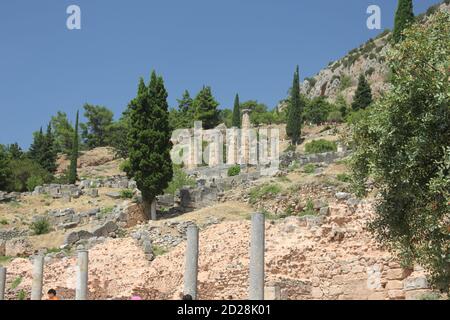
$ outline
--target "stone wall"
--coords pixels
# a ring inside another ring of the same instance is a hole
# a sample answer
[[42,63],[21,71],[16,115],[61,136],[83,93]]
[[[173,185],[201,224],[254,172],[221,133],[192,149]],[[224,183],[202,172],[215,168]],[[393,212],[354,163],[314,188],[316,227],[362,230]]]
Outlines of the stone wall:
[[322,163],[330,164],[334,162],[339,159],[345,158],[351,154],[351,151],[330,152],[318,154],[307,155],[296,153],[290,151],[282,154],[280,158],[280,168],[286,168],[296,161],[300,165],[305,165],[311,163],[319,163],[324,162]]

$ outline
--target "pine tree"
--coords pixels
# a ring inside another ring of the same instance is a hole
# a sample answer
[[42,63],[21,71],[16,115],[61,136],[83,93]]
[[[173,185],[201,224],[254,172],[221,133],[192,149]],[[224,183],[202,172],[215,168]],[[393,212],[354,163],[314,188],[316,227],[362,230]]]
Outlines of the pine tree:
[[195,99],[193,103],[193,107],[195,111],[195,120],[202,121],[203,128],[207,129],[211,129],[217,126],[220,122],[220,114],[218,108],[219,104],[214,98],[211,91],[211,88],[205,85],[202,90],[198,94]]
[[158,77],[153,70],[150,82],[147,88],[142,78],[140,82],[137,96],[130,104],[130,127],[128,135],[129,155],[129,166],[127,169],[128,176],[135,179],[139,190],[141,191],[144,210],[147,217],[152,219],[156,219],[152,205],[157,195],[162,194],[164,189],[167,187],[173,176],[173,171],[170,153],[172,145],[171,140],[171,129],[169,123],[169,118],[167,98],[167,94],[162,77]]
[[40,165],[49,172],[52,173],[56,172],[57,166],[56,162],[57,158],[57,154],[55,146],[55,141],[51,126],[51,124],[49,124],[47,128],[47,132],[44,138],[43,154],[43,158],[41,160]]
[[189,128],[193,126],[194,118],[193,101],[188,90],[185,90],[181,99],[177,99],[178,105],[178,110],[171,110],[174,112],[172,121],[172,125],[174,129],[181,129]]
[[41,164],[42,160],[44,157],[45,140],[45,136],[43,133],[42,126],[39,131],[34,133],[33,136],[33,141],[29,149],[29,158],[38,163]]
[[18,144],[19,143],[12,143],[14,144],[9,145],[7,149],[7,152],[9,156],[12,160],[18,160],[22,158],[23,156],[23,152],[21,148]]
[[290,103],[288,108],[287,117],[287,121],[286,132],[291,141],[293,145],[299,144],[301,139],[302,115],[304,107],[303,102],[300,96],[300,87],[299,68],[298,65],[294,77],[293,84],[291,92]]
[[10,158],[7,153],[3,145],[0,145],[0,190],[4,190],[5,191],[7,190],[10,183],[11,177],[11,172],[9,164],[10,164]]
[[232,117],[232,126],[234,127],[241,128],[241,120],[240,105],[239,96],[237,93],[235,99],[234,103],[234,107]]
[[395,17],[395,21],[393,34],[393,38],[396,43],[402,40],[403,36],[402,35],[403,30],[411,23],[414,21],[413,5],[412,0],[399,0],[397,9]]
[[71,184],[75,184],[77,180],[77,164],[78,160],[79,144],[79,136],[78,132],[79,124],[79,111],[77,111],[76,120],[75,124],[71,155],[70,164],[69,170],[68,181]]
[[178,100],[177,99],[178,105],[178,110],[182,113],[186,115],[190,113],[192,113],[192,106],[193,100],[190,96],[190,94],[188,90],[184,90],[186,91],[183,93],[182,99]]
[[356,90],[354,99],[352,105],[352,109],[355,111],[362,109],[364,109],[369,106],[372,102],[372,97],[371,88],[364,75],[362,73],[359,78],[358,86]]

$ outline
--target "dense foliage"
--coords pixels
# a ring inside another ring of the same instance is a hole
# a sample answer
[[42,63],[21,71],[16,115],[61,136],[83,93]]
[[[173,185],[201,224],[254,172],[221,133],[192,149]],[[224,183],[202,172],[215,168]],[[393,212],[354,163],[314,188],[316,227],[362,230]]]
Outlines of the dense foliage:
[[395,21],[393,33],[393,38],[395,42],[401,41],[403,37],[403,32],[406,27],[414,21],[413,5],[412,0],[399,0],[397,9],[395,17]]
[[363,74],[361,74],[359,78],[358,84],[353,101],[352,106],[353,111],[356,111],[367,108],[373,102],[372,98],[372,94],[370,85]]
[[393,70],[392,89],[361,116],[353,126],[353,139],[355,151],[352,161],[355,185],[362,195],[365,191],[365,183],[369,178],[374,181],[379,193],[376,209],[376,217],[371,226],[380,241],[399,253],[405,263],[410,265],[415,261],[429,270],[431,283],[437,288],[448,292],[450,281],[450,194],[449,164],[450,130],[449,82],[450,50],[450,17],[448,13],[437,13],[425,25],[415,24],[404,31],[405,39],[395,46],[389,56],[389,67]]
[[130,104],[130,126],[128,134],[129,162],[127,173],[130,178],[134,178],[137,184],[138,188],[142,193],[142,198],[146,215],[151,219],[151,205],[157,195],[162,194],[164,189],[166,189],[173,176],[172,161],[171,162],[170,151],[172,146],[171,137],[171,129],[169,123],[169,117],[167,99],[167,94],[162,77],[158,76],[152,71],[150,82],[147,87],[141,78],[137,96]]

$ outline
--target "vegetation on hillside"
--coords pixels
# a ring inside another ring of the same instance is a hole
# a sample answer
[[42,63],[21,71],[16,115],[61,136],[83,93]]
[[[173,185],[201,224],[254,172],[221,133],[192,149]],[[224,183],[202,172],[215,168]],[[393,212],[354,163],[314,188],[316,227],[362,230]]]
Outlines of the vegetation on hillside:
[[448,13],[438,13],[429,20],[426,25],[415,24],[403,31],[404,38],[390,53],[389,66],[393,72],[391,90],[363,114],[361,118],[353,125],[353,139],[355,150],[352,162],[356,187],[360,194],[365,193],[365,184],[369,178],[374,180],[380,195],[376,208],[376,217],[372,224],[372,229],[380,241],[399,253],[404,262],[409,265],[416,261],[430,272],[432,285],[443,291],[449,291],[450,279],[450,171],[450,105],[449,69],[450,61],[450,17]]

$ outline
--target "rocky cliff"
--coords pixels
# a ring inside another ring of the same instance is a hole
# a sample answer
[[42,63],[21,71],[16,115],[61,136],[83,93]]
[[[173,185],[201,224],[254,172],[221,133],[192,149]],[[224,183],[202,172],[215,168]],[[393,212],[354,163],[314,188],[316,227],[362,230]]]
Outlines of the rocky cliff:
[[[357,85],[359,75],[364,73],[371,86],[374,96],[377,97],[389,87],[388,81],[390,74],[386,64],[387,54],[391,47],[390,40],[392,36],[392,32],[386,30],[374,39],[370,39],[364,44],[359,47],[352,50],[345,56],[339,60],[331,63],[312,78],[306,78],[301,85],[301,92],[310,98],[322,96],[327,96],[331,101],[335,101],[340,94],[345,98],[347,102],[351,102]],[[442,3],[429,8],[427,12],[417,17],[418,23],[425,23],[428,16],[439,10],[444,10],[450,13],[450,2],[447,0]]]

